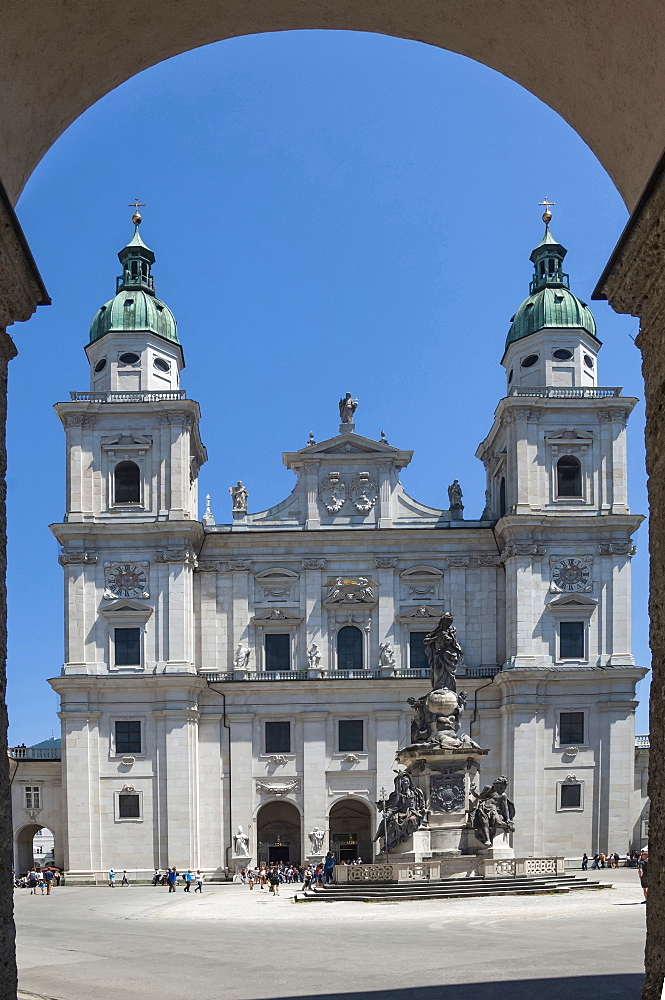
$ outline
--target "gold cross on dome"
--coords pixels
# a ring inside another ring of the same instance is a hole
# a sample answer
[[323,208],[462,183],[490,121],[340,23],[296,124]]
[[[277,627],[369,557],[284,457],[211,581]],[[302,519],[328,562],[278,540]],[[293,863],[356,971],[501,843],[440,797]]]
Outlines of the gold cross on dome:
[[132,217],[132,221],[137,227],[143,219],[139,211],[139,207],[146,207],[146,203],[140,203],[137,197],[133,203],[129,203],[128,207],[132,207],[135,209],[134,213]]
[[543,214],[543,220],[547,222],[552,218],[551,208],[557,204],[549,200],[546,195],[543,201],[539,202],[539,206],[544,206],[545,210]]

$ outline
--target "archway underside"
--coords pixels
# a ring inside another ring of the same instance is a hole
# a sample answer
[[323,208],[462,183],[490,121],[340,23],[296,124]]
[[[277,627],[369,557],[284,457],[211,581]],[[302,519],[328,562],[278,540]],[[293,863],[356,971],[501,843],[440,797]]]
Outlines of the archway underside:
[[665,144],[665,119],[660,112],[665,99],[665,50],[656,42],[665,32],[665,6],[654,0],[643,0],[638,19],[633,6],[604,0],[564,0],[556,5],[533,5],[524,0],[506,0],[501,4],[484,4],[481,11],[467,0],[425,0],[415,5],[396,0],[287,0],[267,4],[262,0],[228,0],[223,4],[206,0],[166,0],[143,7],[139,18],[131,0],[95,5],[86,0],[35,0],[30,4],[13,4],[4,12],[0,51],[0,179],[14,202],[37,163],[66,127],[97,100],[135,74],[170,57],[216,41],[256,33],[304,29],[333,29],[378,33],[426,43],[473,58],[524,86],[565,118],[593,150],[632,209]]

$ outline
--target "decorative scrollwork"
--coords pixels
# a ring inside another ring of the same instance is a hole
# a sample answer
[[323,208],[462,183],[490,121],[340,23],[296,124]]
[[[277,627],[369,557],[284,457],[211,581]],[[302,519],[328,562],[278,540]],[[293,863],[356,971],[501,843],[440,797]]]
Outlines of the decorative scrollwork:
[[394,881],[394,869],[392,865],[359,865],[349,868],[348,875],[349,881],[361,882],[366,881]]

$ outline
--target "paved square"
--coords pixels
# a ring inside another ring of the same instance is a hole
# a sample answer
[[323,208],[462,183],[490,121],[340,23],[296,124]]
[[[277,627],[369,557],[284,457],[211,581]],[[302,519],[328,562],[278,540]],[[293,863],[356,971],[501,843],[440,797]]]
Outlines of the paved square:
[[342,996],[360,1000],[503,1000],[571,998],[638,1000],[642,980],[645,910],[636,873],[630,870],[593,873],[616,885],[615,889],[566,895],[388,903],[292,903],[294,887],[282,887],[280,898],[240,885],[206,885],[202,896],[145,886],[54,889],[51,897],[31,896],[24,890],[15,893],[21,991],[59,1000],[124,1000],[135,995],[143,1000],[260,1000],[264,998],[331,998]]

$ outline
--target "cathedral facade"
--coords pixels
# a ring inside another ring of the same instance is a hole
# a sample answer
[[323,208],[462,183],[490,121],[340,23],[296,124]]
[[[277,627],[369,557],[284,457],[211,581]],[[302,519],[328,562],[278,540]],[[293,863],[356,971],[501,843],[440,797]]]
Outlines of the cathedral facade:
[[592,313],[570,290],[563,265],[566,249],[553,238],[546,215],[545,236],[533,252],[530,293],[512,319],[505,349],[506,391],[477,455],[488,473],[485,506],[479,519],[468,519],[458,481],[450,484],[446,509],[431,508],[406,494],[399,477],[413,453],[367,437],[356,426],[356,400],[347,392],[328,439],[282,455],[296,482],[291,495],[267,511],[251,512],[242,482],[231,488],[232,521],[217,525],[209,509],[200,517],[196,476],[207,455],[199,434],[199,406],[179,387],[183,358],[173,314],[154,294],[153,255],[137,231],[123,251],[116,295],[94,316],[87,348],[91,388],[56,406],[67,440],[67,495],[65,520],[53,526],[65,577],[65,660],[61,675],[49,681],[61,699],[62,753],[58,787],[62,864],[82,877],[108,868],[146,870],[171,865],[217,871],[242,859],[303,861],[331,848],[339,859],[374,859],[380,814],[376,804],[393,786],[396,750],[410,741],[413,700],[431,688],[423,640],[445,611],[452,613],[463,655],[456,682],[468,695],[463,727],[484,749],[483,782],[505,774],[516,809],[516,856],[577,855],[584,850],[624,850],[636,844],[634,711],[636,683],[646,674],[631,655],[630,620],[632,535],[643,519],[627,507],[626,423],[636,400],[597,383],[599,342]]

